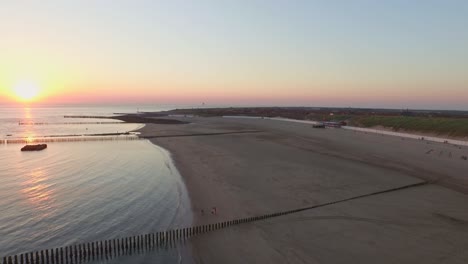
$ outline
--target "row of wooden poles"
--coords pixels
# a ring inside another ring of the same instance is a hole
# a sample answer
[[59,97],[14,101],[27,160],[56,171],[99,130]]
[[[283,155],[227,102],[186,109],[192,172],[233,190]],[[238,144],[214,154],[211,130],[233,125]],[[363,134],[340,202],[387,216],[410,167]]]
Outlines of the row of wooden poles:
[[40,143],[63,142],[71,142],[94,141],[117,141],[126,140],[124,141],[133,140],[140,140],[139,136],[132,136],[122,135],[120,136],[86,136],[64,137],[59,137],[41,138],[29,139],[25,138],[19,139],[8,139],[0,140],[0,144],[28,144]]
[[18,125],[85,125],[104,124],[126,124],[123,122],[112,122],[106,121],[108,122],[57,122],[53,123],[45,122],[19,122]]
[[101,116],[85,115],[64,115],[64,118],[82,118],[97,119],[110,118],[110,116]]
[[244,223],[248,223],[271,218],[336,204],[371,196],[427,185],[429,183],[425,181],[382,190],[342,199],[292,210],[226,221],[210,224],[196,226],[136,236],[101,241],[51,249],[42,250],[33,252],[5,257],[3,259],[3,264],[68,264],[81,263],[96,260],[104,260],[123,255],[128,255],[150,249],[163,249],[176,244],[176,243],[197,235]]
[[156,249],[165,249],[189,238],[197,235],[229,227],[235,225],[262,220],[269,218],[301,211],[306,209],[299,209],[290,211],[225,221],[221,222],[178,229],[141,235],[80,244],[75,245],[43,250],[27,253],[4,257],[3,264],[66,264],[83,263],[91,261],[105,260],[114,258],[124,255],[130,255]]

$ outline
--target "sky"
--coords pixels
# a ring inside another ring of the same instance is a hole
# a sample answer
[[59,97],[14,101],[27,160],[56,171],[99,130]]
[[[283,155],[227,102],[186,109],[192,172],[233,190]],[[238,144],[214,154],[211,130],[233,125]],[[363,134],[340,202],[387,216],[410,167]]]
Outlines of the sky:
[[[22,102],[37,103],[168,103],[234,105],[272,105],[450,109],[468,109],[468,1],[408,1],[336,0],[318,1],[272,0],[226,1],[86,0],[77,1],[61,0],[0,1],[0,103]],[[20,95],[25,82],[36,89],[37,94],[28,100]]]

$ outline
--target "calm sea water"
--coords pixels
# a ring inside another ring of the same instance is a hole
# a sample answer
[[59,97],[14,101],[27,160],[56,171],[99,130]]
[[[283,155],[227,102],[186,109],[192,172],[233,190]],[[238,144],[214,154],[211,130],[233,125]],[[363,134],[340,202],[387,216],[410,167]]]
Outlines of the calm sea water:
[[[38,152],[20,152],[21,144],[0,144],[0,256],[14,254],[84,242],[129,236],[165,230],[169,228],[191,225],[190,205],[185,187],[181,178],[173,164],[167,151],[144,140],[136,141],[114,141],[49,143],[46,150]],[[45,120],[49,122],[60,122],[64,114],[88,114],[111,115],[117,112],[125,112],[125,108],[61,108],[0,108],[0,133],[12,137],[78,134],[85,131],[96,133],[104,133],[133,130],[139,125],[131,124],[87,125],[88,130],[83,130],[83,125],[19,126],[18,119],[26,119],[36,122]],[[116,263],[142,263],[160,260],[170,263],[179,262],[182,255],[187,254],[186,248],[129,257],[112,260]]]
[[[48,106],[40,107],[4,107],[0,106],[0,139],[20,138],[50,136],[65,135],[77,135],[107,133],[121,133],[133,130],[138,128],[139,124],[129,124],[121,122],[121,124],[89,124],[94,122],[118,122],[118,120],[106,119],[79,119],[63,118],[67,115],[76,116],[82,115],[95,116],[112,116],[122,113],[135,113],[138,111],[158,111],[172,109],[177,106],[166,105],[166,106],[82,106],[67,107],[61,106],[52,107]],[[65,124],[63,123],[82,122],[88,124],[76,125]],[[42,123],[45,125],[19,125],[23,123]]]

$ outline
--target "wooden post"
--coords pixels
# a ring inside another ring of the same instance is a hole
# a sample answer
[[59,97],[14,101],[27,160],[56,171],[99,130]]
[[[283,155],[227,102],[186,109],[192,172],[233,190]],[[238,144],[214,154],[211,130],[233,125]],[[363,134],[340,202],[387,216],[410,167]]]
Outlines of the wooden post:
[[79,262],[78,261],[78,254],[77,245],[74,245],[74,255],[75,263]]
[[73,263],[73,250],[72,246],[68,246],[67,248],[66,246],[67,252],[67,257],[66,255],[67,263],[69,263],[67,262]]
[[13,264],[12,259],[10,255],[8,258],[8,264],[12,264],[12,262]]
[[18,261],[18,257],[16,254],[14,257],[14,262],[15,264],[19,264]]
[[108,242],[106,239],[104,242],[104,254],[107,259],[108,253]]
[[99,255],[98,246],[98,242],[92,242],[91,247],[92,254],[93,260]]
[[73,263],[73,246],[69,246],[69,259],[70,263]]
[[45,251],[41,250],[41,263],[45,263],[45,259],[44,252]]
[[79,244],[78,247],[79,258],[80,262],[83,260],[83,257],[82,244]]
[[54,250],[52,249],[50,249],[50,262],[53,264],[55,264],[54,254]]
[[114,250],[114,254],[115,256],[119,256],[121,251],[121,246],[122,246],[120,238],[116,238],[115,241]]

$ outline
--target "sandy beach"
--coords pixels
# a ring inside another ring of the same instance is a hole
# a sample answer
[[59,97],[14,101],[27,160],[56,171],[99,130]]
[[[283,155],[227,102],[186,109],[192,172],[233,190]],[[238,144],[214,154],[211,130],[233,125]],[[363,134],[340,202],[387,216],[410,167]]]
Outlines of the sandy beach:
[[[262,221],[232,227],[192,238],[194,259],[196,263],[468,263],[468,162],[460,157],[468,154],[468,148],[444,144],[337,129],[313,129],[311,125],[270,120],[212,118],[177,118],[191,123],[179,125],[147,124],[141,131],[143,137],[151,137],[152,142],[170,151],[188,189],[196,224],[201,224],[310,206],[421,182],[429,183],[422,186],[368,197]],[[216,216],[210,213],[212,206],[217,208]]]

